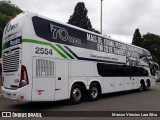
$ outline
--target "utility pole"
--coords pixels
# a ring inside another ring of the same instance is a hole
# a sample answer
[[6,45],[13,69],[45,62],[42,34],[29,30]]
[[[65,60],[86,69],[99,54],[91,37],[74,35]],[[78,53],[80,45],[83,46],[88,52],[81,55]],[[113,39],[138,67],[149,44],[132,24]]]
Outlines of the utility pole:
[[101,11],[100,16],[100,32],[102,35],[102,1],[104,0],[101,0],[101,9],[100,13]]

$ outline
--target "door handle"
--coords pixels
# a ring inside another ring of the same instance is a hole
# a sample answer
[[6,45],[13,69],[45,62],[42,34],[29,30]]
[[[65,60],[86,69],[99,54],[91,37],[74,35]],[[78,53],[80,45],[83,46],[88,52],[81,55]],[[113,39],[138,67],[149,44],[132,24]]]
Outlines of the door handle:
[[61,77],[58,77],[58,80],[61,80]]

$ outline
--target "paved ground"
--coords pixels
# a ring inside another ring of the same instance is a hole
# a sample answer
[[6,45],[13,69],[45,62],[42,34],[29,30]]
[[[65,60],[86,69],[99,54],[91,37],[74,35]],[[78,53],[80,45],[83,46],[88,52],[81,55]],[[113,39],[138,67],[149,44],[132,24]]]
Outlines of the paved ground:
[[[21,111],[25,110],[29,111],[33,110],[52,111],[160,111],[160,83],[157,83],[157,86],[153,87],[151,90],[142,92],[133,91],[127,92],[123,92],[111,94],[107,94],[102,96],[98,101],[92,102],[85,101],[80,104],[76,105],[72,105],[67,101],[52,102],[34,103],[30,104],[26,103],[15,102],[11,100],[7,99],[2,96],[0,96],[0,111],[14,111],[16,110]],[[66,119],[70,120],[71,119],[77,119],[84,120],[82,119],[93,120],[97,120],[102,119],[107,120],[105,119],[125,120],[130,120],[128,119],[134,120],[139,119],[139,120],[143,119],[148,120],[159,120],[160,118],[153,118],[149,117],[143,118],[145,117],[137,118],[126,118],[122,117],[118,118],[108,118],[100,117],[102,118],[95,117],[91,117],[87,118],[81,117],[75,118],[77,117],[70,117],[72,118],[67,117]],[[58,118],[53,117],[55,118],[52,119],[60,119],[58,120],[64,119],[64,117]],[[50,119],[52,118],[44,118],[46,119]]]

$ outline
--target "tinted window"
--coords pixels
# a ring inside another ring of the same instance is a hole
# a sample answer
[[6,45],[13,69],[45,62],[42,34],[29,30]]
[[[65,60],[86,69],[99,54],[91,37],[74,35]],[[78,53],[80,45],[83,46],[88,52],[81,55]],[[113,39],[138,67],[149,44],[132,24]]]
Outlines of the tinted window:
[[117,77],[122,76],[148,76],[148,71],[143,68],[139,67],[132,66],[122,65],[105,64],[103,64],[105,63],[97,63],[98,74],[101,76],[105,77],[109,76],[107,77],[111,76],[109,77],[113,76]]

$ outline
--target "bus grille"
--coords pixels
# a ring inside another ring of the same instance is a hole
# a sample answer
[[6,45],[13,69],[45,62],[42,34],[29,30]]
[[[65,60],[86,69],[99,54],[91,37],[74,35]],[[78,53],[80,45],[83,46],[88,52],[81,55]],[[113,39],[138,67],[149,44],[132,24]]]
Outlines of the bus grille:
[[12,51],[14,50],[10,51],[12,52],[6,51],[8,52],[3,53],[3,72],[13,72],[18,71],[19,63],[20,52],[19,49],[17,50]]
[[53,77],[54,75],[54,62],[49,60],[41,59],[36,59],[36,77]]

